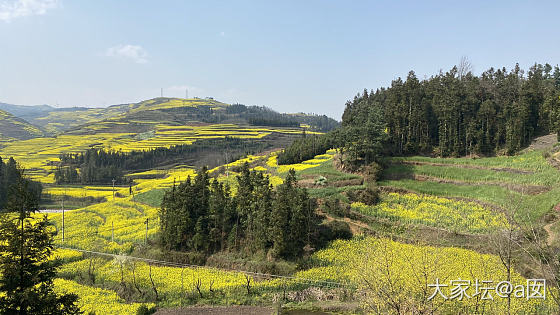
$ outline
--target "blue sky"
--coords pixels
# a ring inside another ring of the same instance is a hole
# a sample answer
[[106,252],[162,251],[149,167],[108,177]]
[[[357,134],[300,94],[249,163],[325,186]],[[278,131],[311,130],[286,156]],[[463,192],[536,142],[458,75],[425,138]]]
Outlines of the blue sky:
[[47,104],[63,106],[104,106],[138,101],[158,96],[162,87],[166,96],[184,97],[186,87],[190,96],[212,96],[225,102],[268,106],[283,112],[310,112],[327,114],[339,120],[346,101],[365,88],[370,89],[390,85],[392,80],[413,70],[422,78],[450,68],[466,55],[478,74],[491,66],[512,68],[517,61],[525,69],[535,62],[558,64],[560,57],[560,2],[554,1],[165,1],[0,0],[0,102],[19,104]]

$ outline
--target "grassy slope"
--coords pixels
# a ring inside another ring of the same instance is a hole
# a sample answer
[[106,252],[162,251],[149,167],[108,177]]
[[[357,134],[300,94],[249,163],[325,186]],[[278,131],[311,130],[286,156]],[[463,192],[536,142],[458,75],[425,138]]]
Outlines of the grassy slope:
[[[381,181],[379,185],[403,188],[422,193],[450,197],[463,197],[492,203],[506,209],[511,209],[515,211],[518,219],[528,222],[534,222],[544,215],[560,202],[560,188],[557,184],[560,180],[560,172],[549,164],[543,156],[543,152],[539,150],[509,157],[496,157],[475,159],[459,158],[442,159],[422,157],[398,158],[391,159],[392,163],[407,162],[416,162],[444,164],[450,166],[416,165],[398,164],[390,166],[386,171],[386,177],[393,178],[408,174],[429,176],[432,178],[466,182],[466,184],[461,184],[445,182],[421,181],[412,179],[388,180]],[[520,193],[520,188],[532,186],[533,185],[542,186],[544,192],[535,194]],[[463,166],[475,166],[487,169],[462,168]],[[515,189],[511,189],[508,185],[515,185]],[[496,186],[497,182],[502,186]]]
[[11,114],[5,111],[0,110],[0,140],[8,140],[10,139],[23,140],[41,136],[45,133],[37,127],[33,125],[22,119],[18,118]]

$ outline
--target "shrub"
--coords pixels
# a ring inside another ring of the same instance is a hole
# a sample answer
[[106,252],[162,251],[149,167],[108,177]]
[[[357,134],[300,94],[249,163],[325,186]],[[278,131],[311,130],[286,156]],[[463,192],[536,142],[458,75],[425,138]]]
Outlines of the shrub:
[[362,172],[365,180],[366,182],[371,183],[376,182],[381,176],[383,169],[383,167],[379,164],[375,162],[372,163],[364,167]]
[[347,216],[349,213],[350,207],[342,203],[341,202],[338,198],[330,198],[325,200],[323,208],[324,208],[325,212],[336,216],[343,217]]
[[346,193],[348,197],[351,202],[359,202],[368,205],[376,205],[379,201],[379,188],[374,186],[370,186],[365,189],[361,190],[350,190]]
[[141,305],[137,310],[137,315],[150,315],[155,313],[157,309],[156,308],[155,306],[149,307],[145,306],[147,305]]

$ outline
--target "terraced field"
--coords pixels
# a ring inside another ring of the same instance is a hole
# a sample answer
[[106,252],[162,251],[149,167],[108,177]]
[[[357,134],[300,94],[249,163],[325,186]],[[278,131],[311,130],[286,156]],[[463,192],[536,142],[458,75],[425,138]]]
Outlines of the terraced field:
[[59,156],[64,153],[79,153],[91,148],[101,148],[119,151],[148,150],[160,147],[169,147],[182,144],[190,144],[199,139],[210,139],[229,137],[237,137],[245,139],[261,139],[273,133],[288,135],[299,135],[300,130],[276,128],[236,128],[233,124],[221,125],[183,126],[156,125],[156,132],[144,134],[122,133],[97,133],[90,135],[60,135],[55,137],[39,138],[7,143],[0,149],[0,156],[11,156],[21,163],[30,177],[44,183],[54,183],[54,163],[59,162]]
[[[251,275],[252,290],[266,300],[272,299],[285,289],[298,290],[315,285],[310,280],[336,283],[355,288],[371,288],[366,279],[376,279],[378,288],[393,281],[399,285],[394,290],[395,297],[403,299],[411,298],[427,309],[465,310],[469,313],[483,306],[490,313],[504,313],[508,301],[499,298],[493,302],[470,299],[465,302],[437,300],[426,304],[424,295],[431,293],[421,289],[436,279],[447,279],[459,275],[463,280],[491,279],[496,281],[506,279],[505,271],[498,257],[463,249],[410,244],[361,235],[349,241],[337,241],[328,248],[314,254],[312,268],[296,273],[294,280],[277,280]],[[119,287],[123,280],[131,288],[153,297],[153,286],[157,290],[161,306],[180,306],[198,301],[204,303],[222,303],[225,296],[234,304],[246,289],[247,278],[240,272],[225,272],[208,268],[193,268],[151,265],[125,258],[88,256],[76,259],[74,254],[65,253],[71,258],[61,271],[62,280],[56,281],[62,286],[71,287],[85,297],[81,302],[85,309],[102,310],[94,303],[88,301],[97,294],[111,295],[110,291],[92,291],[96,285],[84,280],[93,277],[106,288]],[[156,207],[160,194],[146,204],[145,196],[169,187],[176,179],[192,175],[193,170],[167,170],[161,179],[136,179],[136,196],[117,197],[115,201],[110,201],[65,213],[66,240],[62,242],[59,234],[57,245],[118,254],[129,253],[143,244],[147,235],[148,242],[154,242],[158,228]],[[413,184],[413,179],[398,180],[394,179],[380,182],[385,187],[419,189],[415,192],[382,192],[380,203],[374,206],[352,203],[352,209],[375,220],[394,222],[398,225],[418,226],[430,226],[447,229],[456,233],[486,233],[507,225],[504,214],[498,211],[499,204],[492,204],[498,199],[490,198],[483,203],[472,197],[468,200],[450,186],[446,197],[438,196],[438,192],[423,191]],[[300,164],[279,167],[275,162],[276,153],[248,157],[211,170],[219,180],[233,183],[236,168],[247,161],[255,169],[262,171],[277,179],[271,182],[281,183],[286,168],[296,168],[301,185],[310,185],[310,193],[320,198],[338,197],[345,201],[347,191],[365,187],[360,182],[360,175],[343,173],[332,167],[336,151],[332,151]],[[474,162],[460,159],[454,161],[428,160],[432,163],[448,164],[433,167],[448,168],[456,180],[466,180],[460,173],[462,164],[477,167],[511,168],[507,172],[522,171],[534,178],[537,184],[547,185],[546,179],[537,173],[542,171],[554,174],[539,151],[522,156],[505,158],[497,163],[493,158]],[[523,300],[515,300],[511,307],[516,312],[530,313],[553,309],[552,301],[531,300],[528,304]],[[389,305],[383,302],[382,291],[370,291],[365,301],[371,302],[383,312],[390,311]],[[110,298],[115,309],[126,307],[137,308],[139,304],[127,304],[117,298]],[[49,214],[57,229],[61,230],[61,213]],[[323,186],[308,181],[323,175],[328,183]],[[527,281],[515,271],[512,277],[514,283],[521,284]],[[415,270],[431,270],[424,278],[418,278]],[[539,196],[508,191],[523,198]],[[395,278],[387,278],[383,268],[388,268]],[[527,179],[515,179],[516,183],[527,183]],[[426,158],[411,158],[404,161],[418,161]],[[489,176],[487,181],[493,181],[496,177]],[[501,174],[504,170],[489,170]],[[393,162],[404,164],[400,158]],[[146,218],[149,224],[146,235]],[[155,172],[143,172],[148,176]],[[527,167],[518,167],[521,162]],[[480,176],[475,179],[484,182]]]
[[[359,301],[365,310],[382,313],[393,311],[382,288],[392,285],[392,297],[402,305],[413,305],[428,314],[433,311],[473,313],[482,308],[488,313],[501,314],[507,310],[507,300],[499,299],[492,302],[475,299],[464,301],[426,300],[427,285],[439,279],[455,277],[471,281],[485,279],[500,281],[508,277],[500,258],[493,253],[487,237],[509,226],[510,214],[516,220],[536,226],[544,226],[552,239],[558,239],[560,227],[552,209],[560,203],[559,172],[555,166],[559,158],[555,148],[547,147],[508,157],[442,159],[422,157],[390,158],[381,179],[373,187],[380,190],[378,203],[367,205],[355,199],[355,194],[373,186],[359,173],[347,173],[337,168],[337,151],[331,150],[299,164],[277,165],[277,150],[253,155],[210,169],[211,176],[230,185],[234,194],[239,167],[246,163],[253,169],[267,174],[273,187],[281,184],[290,168],[295,170],[300,185],[308,188],[309,194],[318,199],[319,211],[325,221],[349,224],[354,239],[340,240],[306,258],[304,267],[287,278],[259,275],[241,270],[228,270],[152,260],[146,258],[157,254],[158,210],[164,191],[196,173],[189,165],[139,171],[126,176],[132,180],[131,186],[113,188],[107,185],[55,185],[53,172],[61,153],[82,152],[92,147],[123,151],[144,150],[181,144],[190,144],[201,139],[232,137],[261,140],[274,135],[298,136],[301,132],[300,128],[259,127],[229,123],[218,124],[195,121],[184,124],[154,119],[154,113],[167,115],[165,111],[205,106],[214,111],[224,111],[225,104],[200,100],[156,99],[140,103],[116,107],[111,115],[95,118],[95,111],[83,115],[86,125],[55,136],[2,142],[0,156],[14,156],[26,169],[26,173],[45,184],[45,192],[57,203],[64,197],[79,200],[92,199],[93,205],[74,204],[71,211],[46,213],[58,233],[55,242],[58,247],[56,257],[64,262],[55,284],[57,291],[78,293],[83,310],[106,314],[133,314],[141,307],[174,307],[197,304],[269,304],[280,299],[321,301],[326,298]],[[556,312],[551,299],[543,300],[514,300],[511,306],[512,313]],[[515,268],[509,276],[515,284],[525,283],[529,275]],[[341,208],[333,212],[325,204],[336,199]],[[473,240],[483,241],[478,247],[467,244]]]
[[386,171],[385,180],[381,181],[380,185],[400,188],[420,193],[450,197],[459,197],[487,202],[504,209],[513,209],[517,219],[526,222],[534,222],[544,215],[560,202],[560,188],[557,184],[560,179],[560,173],[544,156],[544,151],[537,150],[515,156],[472,159],[434,159],[422,157],[398,158],[391,159],[392,164]]

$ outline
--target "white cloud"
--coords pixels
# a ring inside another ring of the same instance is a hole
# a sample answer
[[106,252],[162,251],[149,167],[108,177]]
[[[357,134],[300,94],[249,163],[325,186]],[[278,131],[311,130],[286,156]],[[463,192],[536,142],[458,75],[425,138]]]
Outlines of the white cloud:
[[35,15],[43,15],[50,9],[56,8],[59,4],[59,0],[0,0],[0,21],[10,22],[12,20],[17,18]]
[[220,34],[221,36],[225,36],[225,32],[223,30]]
[[113,57],[117,57],[131,60],[139,64],[143,64],[148,62],[147,58],[148,54],[143,47],[136,45],[118,45],[107,49],[104,56]]

